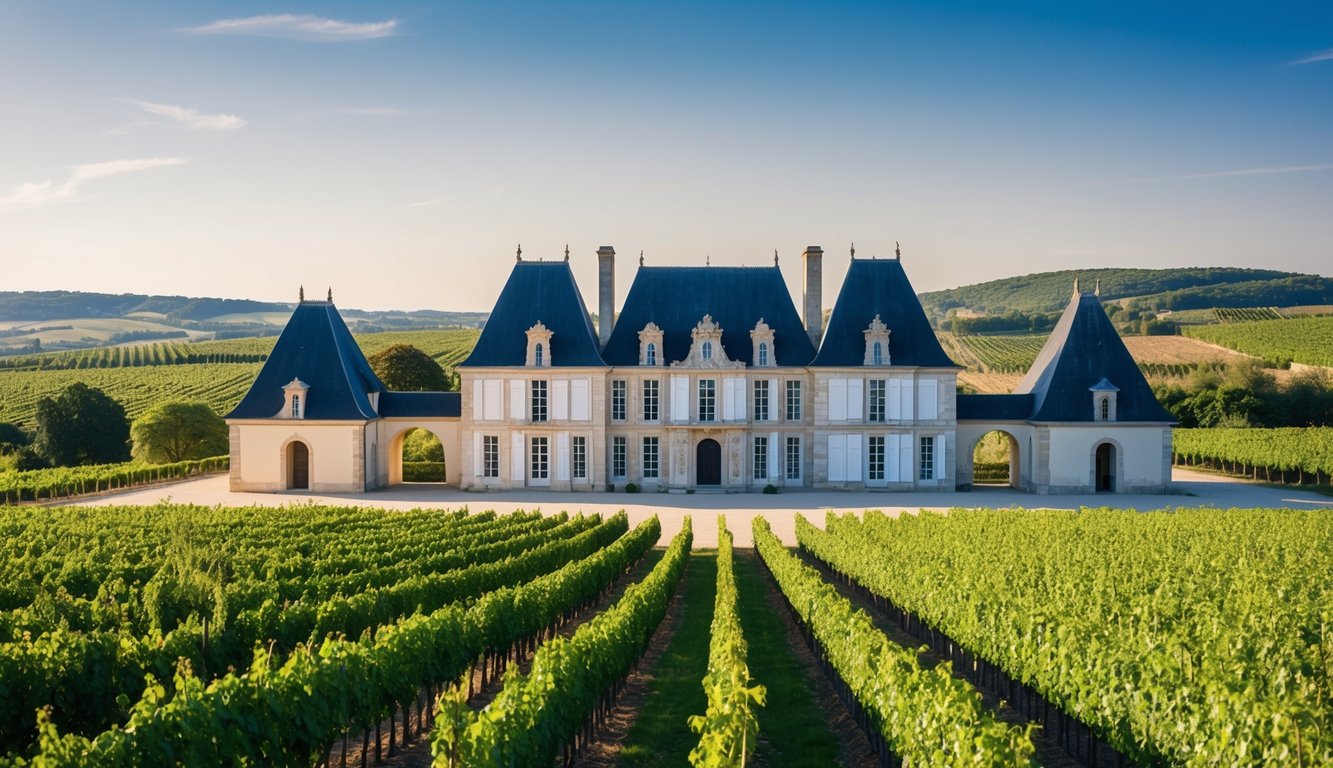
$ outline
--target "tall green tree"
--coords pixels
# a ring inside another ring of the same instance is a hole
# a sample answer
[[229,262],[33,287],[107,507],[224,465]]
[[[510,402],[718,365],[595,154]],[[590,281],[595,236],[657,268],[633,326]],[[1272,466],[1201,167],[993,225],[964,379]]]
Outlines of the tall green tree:
[[423,351],[413,345],[397,344],[367,358],[376,374],[390,391],[445,391],[451,389],[451,379],[437,362]]
[[69,385],[55,397],[44,397],[37,403],[33,451],[54,466],[67,466],[123,462],[130,459],[129,423],[122,405],[98,389],[78,382]]
[[207,458],[226,454],[229,448],[227,424],[207,404],[195,402],[168,402],[157,404],[134,420],[131,430],[134,458],[151,463],[166,463]]

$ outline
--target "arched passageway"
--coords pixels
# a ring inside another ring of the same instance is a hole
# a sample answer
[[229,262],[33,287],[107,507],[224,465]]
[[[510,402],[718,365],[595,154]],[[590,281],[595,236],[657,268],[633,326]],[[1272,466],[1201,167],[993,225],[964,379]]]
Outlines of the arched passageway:
[[1101,443],[1096,447],[1094,476],[1095,488],[1096,492],[1114,492],[1116,484],[1116,463],[1115,446],[1110,443]]
[[392,445],[390,483],[443,483],[447,481],[445,455],[442,442],[433,432],[423,428],[412,428],[403,432],[397,437]]
[[994,430],[984,434],[976,443],[973,452],[973,485],[997,485],[1018,488],[1022,487],[1021,477],[1022,463],[1018,441],[1010,433],[1000,430]]

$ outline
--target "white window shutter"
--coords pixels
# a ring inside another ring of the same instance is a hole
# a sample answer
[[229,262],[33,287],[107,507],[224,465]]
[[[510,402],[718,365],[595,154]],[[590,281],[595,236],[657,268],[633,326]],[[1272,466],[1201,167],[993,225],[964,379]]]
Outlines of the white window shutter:
[[778,408],[783,407],[778,398],[778,379],[768,379],[768,420],[777,420],[779,412]]
[[511,437],[511,480],[516,483],[522,484],[525,476],[526,452],[523,432],[512,432]]
[[899,469],[900,481],[905,482],[914,482],[913,467],[913,455],[915,447],[914,437],[911,435],[901,435],[899,443]]
[[938,380],[934,378],[923,378],[918,381],[920,392],[919,403],[920,413],[919,418],[923,420],[933,420],[938,418]]
[[847,417],[846,401],[847,379],[836,378],[828,380],[828,401],[829,413],[828,417],[830,421],[845,421]]
[[474,380],[472,384],[473,408],[473,421],[479,421],[484,418],[485,386],[485,380]]
[[483,473],[483,435],[478,431],[473,434],[473,475],[476,477],[481,477]]
[[673,422],[687,422],[689,417],[689,378],[684,376],[672,376],[671,381],[672,386],[671,397],[671,417]]
[[567,432],[560,432],[557,434],[556,447],[556,475],[558,480],[567,482],[570,478],[570,434]]
[[731,421],[735,420],[735,404],[734,393],[732,385],[732,379],[726,378],[721,380],[722,387],[721,398],[721,421]]
[[898,420],[902,419],[901,403],[901,395],[902,383],[901,379],[895,378],[891,378],[888,382],[888,398],[887,407],[889,420]]
[[747,380],[743,378],[735,378],[731,380],[734,391],[734,416],[735,420],[744,421],[748,418],[748,412],[746,404],[746,398]]
[[845,453],[846,435],[829,435],[827,439],[828,451],[828,481],[833,482],[842,482],[846,480],[846,457]]
[[775,432],[769,435],[768,446],[768,476],[770,480],[777,480],[782,476],[781,471],[781,462],[785,462],[785,446],[780,444],[780,434]]
[[863,419],[864,379],[854,378],[847,381],[847,419],[855,421],[859,421]]
[[947,434],[939,434],[936,438],[934,446],[934,455],[935,477],[942,480],[949,478],[948,465],[946,462],[947,456],[946,444]]
[[590,380],[586,378],[578,378],[571,381],[571,419],[575,421],[590,421]]
[[490,421],[503,421],[503,381],[499,379],[489,379],[484,381],[484,419]]
[[864,436],[857,434],[846,435],[846,480],[859,483],[862,479],[862,451]]
[[569,419],[569,396],[570,384],[568,380],[559,379],[552,382],[551,393],[552,400],[551,405],[551,416],[553,420],[565,421]]
[[905,420],[914,420],[914,390],[910,378],[903,381],[900,391],[903,399],[900,409],[902,415],[901,418]]
[[510,405],[511,419],[517,421],[522,421],[527,419],[526,400],[526,381],[520,380],[510,380]]

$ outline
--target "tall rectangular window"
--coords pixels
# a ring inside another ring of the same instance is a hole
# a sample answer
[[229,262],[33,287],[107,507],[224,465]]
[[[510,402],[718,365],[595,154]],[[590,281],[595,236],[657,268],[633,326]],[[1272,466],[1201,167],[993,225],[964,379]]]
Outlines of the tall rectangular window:
[[572,478],[576,480],[583,480],[587,478],[587,438],[584,436],[573,436],[571,439],[571,470]]
[[935,478],[934,455],[935,438],[932,436],[924,436],[920,438],[920,465],[919,478],[922,480],[931,480]]
[[715,421],[716,413],[716,379],[700,379],[698,383],[698,420],[702,422],[710,422]]
[[800,437],[787,437],[785,447],[785,479],[790,480],[800,480],[801,476],[801,441]]
[[532,422],[543,422],[547,421],[547,381],[535,380],[531,382],[530,411],[530,417]]
[[301,400],[300,395],[293,394],[291,402],[291,417],[297,419],[301,418]]
[[536,480],[542,480],[549,479],[549,437],[532,437],[530,459],[531,479]]
[[785,397],[785,403],[786,419],[789,421],[799,421],[802,417],[801,388],[801,382],[798,380],[786,380]]
[[660,382],[655,379],[647,379],[642,382],[643,392],[643,421],[648,422],[655,422],[660,420]]
[[499,436],[486,435],[482,437],[483,478],[499,478]]
[[884,422],[886,418],[886,379],[870,379],[868,390],[868,422]]
[[627,417],[627,392],[626,381],[622,379],[617,379],[611,381],[611,419],[614,421],[624,421]]
[[754,437],[753,452],[753,470],[752,477],[757,480],[767,479],[768,473],[768,437]]
[[611,463],[611,473],[613,478],[622,478],[626,477],[627,471],[627,438],[624,436],[614,436],[612,440]]
[[655,479],[659,477],[659,437],[644,437],[642,447],[642,475],[644,479]]
[[868,462],[868,480],[875,481],[881,481],[885,479],[885,445],[886,441],[884,436],[869,436],[867,456]]
[[756,421],[767,421],[769,418],[769,394],[768,381],[763,379],[753,381],[753,419]]

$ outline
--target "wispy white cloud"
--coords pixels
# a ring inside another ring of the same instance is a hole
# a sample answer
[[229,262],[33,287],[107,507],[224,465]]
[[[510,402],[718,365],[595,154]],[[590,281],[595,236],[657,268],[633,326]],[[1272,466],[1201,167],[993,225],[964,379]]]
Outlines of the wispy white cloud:
[[18,185],[10,195],[0,198],[0,212],[39,207],[75,197],[89,181],[156,168],[183,164],[189,161],[178,157],[153,157],[145,158],[118,160],[99,163],[71,166],[68,178],[58,183],[53,178],[40,182],[28,182]]
[[1136,181],[1147,182],[1163,182],[1215,178],[1246,176],[1279,175],[1284,174],[1317,172],[1333,170],[1333,163],[1292,166],[1267,166],[1211,172],[1139,179]]
[[197,34],[225,34],[259,36],[312,41],[347,41],[371,39],[393,36],[399,22],[395,19],[376,22],[357,23],[319,17],[313,15],[273,14],[215,21],[202,26],[188,28],[184,31]]
[[190,128],[212,130],[233,130],[246,126],[248,122],[233,114],[204,114],[195,109],[135,100],[134,104],[149,114],[166,117]]
[[1333,48],[1315,53],[1309,56],[1291,61],[1289,64],[1296,65],[1314,63],[1324,61],[1333,61]]
[[433,206],[449,202],[449,198],[436,198],[412,203],[407,207],[414,208],[419,208]]

